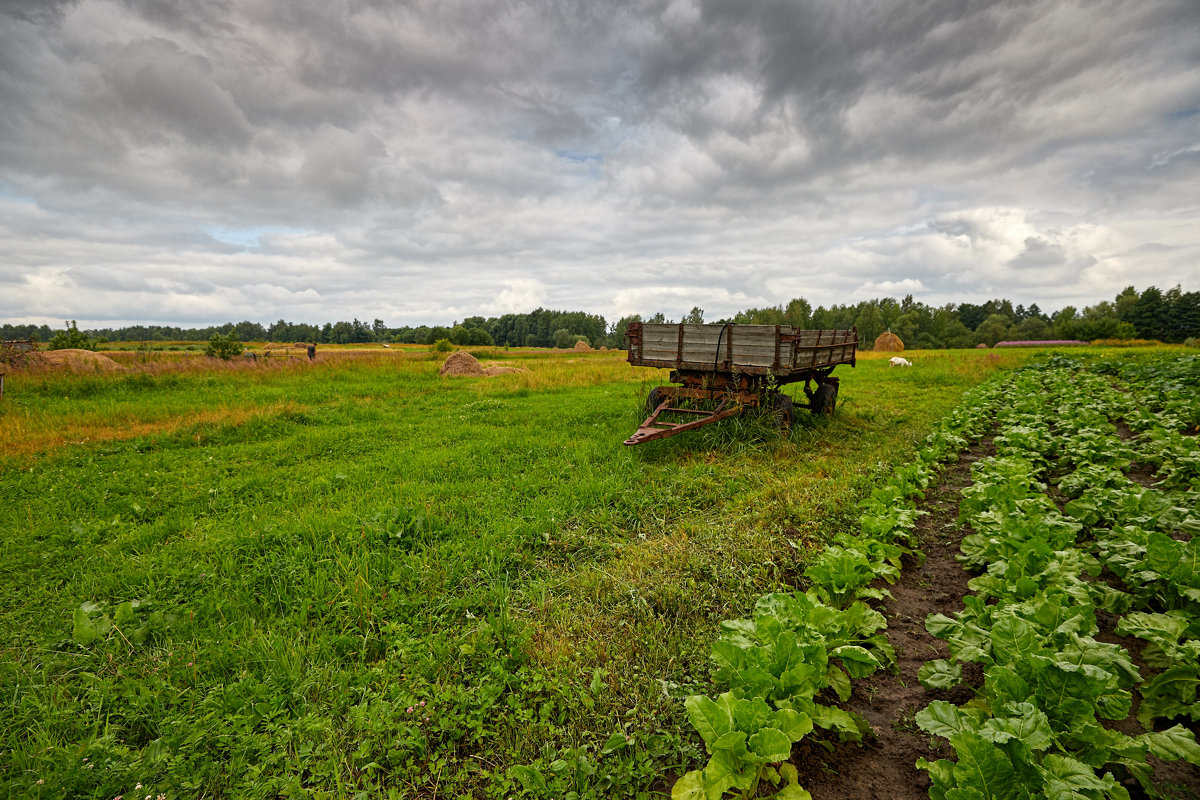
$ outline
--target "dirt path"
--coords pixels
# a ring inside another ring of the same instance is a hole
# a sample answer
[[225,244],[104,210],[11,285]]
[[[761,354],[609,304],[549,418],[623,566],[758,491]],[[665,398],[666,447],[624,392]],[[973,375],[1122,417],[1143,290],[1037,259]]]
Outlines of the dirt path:
[[[875,800],[928,800],[929,777],[914,766],[919,756],[931,760],[952,755],[947,746],[938,747],[931,737],[918,730],[912,716],[934,698],[963,703],[972,692],[964,685],[950,691],[927,692],[918,681],[917,671],[929,659],[949,657],[947,644],[925,632],[924,619],[930,613],[952,614],[962,609],[969,575],[955,558],[963,531],[956,528],[960,491],[971,482],[970,469],[974,462],[995,452],[989,440],[964,452],[956,463],[947,468],[939,485],[926,490],[926,499],[917,506],[928,514],[920,518],[917,531],[926,559],[924,565],[906,564],[896,584],[888,587],[894,597],[881,608],[888,621],[887,634],[897,654],[899,674],[882,673],[854,683],[853,695],[844,707],[865,717],[877,733],[861,747],[839,744],[832,753],[806,738],[798,749],[802,784],[816,800],[844,800],[848,798],[871,798]],[[982,671],[971,674],[971,665],[964,665],[965,684],[979,683]]]

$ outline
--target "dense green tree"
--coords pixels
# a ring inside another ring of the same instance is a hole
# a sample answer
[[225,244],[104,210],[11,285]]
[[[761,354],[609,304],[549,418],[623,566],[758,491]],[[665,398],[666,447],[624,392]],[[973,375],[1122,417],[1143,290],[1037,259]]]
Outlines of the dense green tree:
[[1009,335],[1012,339],[1017,340],[1033,341],[1050,339],[1053,335],[1053,328],[1049,322],[1038,317],[1026,315],[1010,330]]
[[443,339],[449,341],[451,330],[444,326],[432,326],[425,335],[424,343],[431,345]]
[[96,346],[91,337],[86,333],[79,331],[75,319],[65,323],[65,329],[54,334],[50,339],[48,346],[49,350],[76,349],[96,350]]
[[210,339],[205,349],[205,355],[226,360],[233,358],[241,354],[244,349],[242,344],[232,334],[224,335],[215,332]]
[[1132,323],[1132,311],[1139,298],[1139,294],[1134,286],[1128,286],[1117,295],[1114,302],[1118,318],[1124,321]]
[[1163,293],[1157,287],[1151,286],[1141,293],[1131,309],[1129,322],[1134,325],[1137,336],[1144,339],[1164,339],[1166,335],[1167,311]]
[[865,349],[871,349],[877,337],[885,331],[886,326],[878,304],[874,300],[862,304],[854,325],[857,329],[860,345]]
[[240,342],[253,341],[264,341],[268,339],[267,333],[261,324],[249,321],[244,321],[233,325],[232,336]]
[[1009,328],[1011,327],[1011,317],[1000,313],[992,313],[979,325],[975,332],[980,341],[993,347],[997,342],[1008,339]]
[[798,329],[807,329],[810,323],[812,314],[812,308],[809,302],[803,296],[790,301],[785,308],[784,315],[786,323]]

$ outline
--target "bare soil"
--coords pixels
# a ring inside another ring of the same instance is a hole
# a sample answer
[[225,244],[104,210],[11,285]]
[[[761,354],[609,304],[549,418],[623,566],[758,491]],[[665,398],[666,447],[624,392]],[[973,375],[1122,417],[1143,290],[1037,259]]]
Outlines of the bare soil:
[[896,650],[899,674],[881,673],[854,683],[853,693],[844,707],[863,716],[872,726],[875,735],[860,746],[840,745],[828,752],[816,741],[803,740],[797,749],[802,784],[816,800],[856,798],[875,798],[879,800],[928,800],[928,775],[914,766],[918,758],[935,759],[953,755],[946,744],[920,731],[912,717],[935,698],[964,703],[972,694],[967,685],[979,685],[982,675],[977,665],[964,665],[964,685],[948,691],[927,692],[918,681],[917,672],[927,660],[950,657],[946,642],[929,635],[924,626],[925,617],[933,612],[951,615],[962,609],[970,575],[955,558],[961,538],[967,531],[957,526],[959,492],[971,482],[970,467],[974,462],[995,452],[989,439],[960,454],[959,460],[945,470],[941,484],[928,489],[918,508],[928,513],[919,520],[916,532],[926,559],[923,565],[906,564],[896,584],[887,587],[893,596],[880,607],[888,622],[887,636]]

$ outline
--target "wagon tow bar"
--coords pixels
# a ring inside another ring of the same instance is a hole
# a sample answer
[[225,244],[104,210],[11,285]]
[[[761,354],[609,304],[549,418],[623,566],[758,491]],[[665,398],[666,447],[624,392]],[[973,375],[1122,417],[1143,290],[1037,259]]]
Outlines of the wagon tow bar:
[[[744,410],[741,402],[734,402],[731,406],[731,396],[725,395],[716,409],[712,411],[671,407],[672,398],[668,397],[661,402],[650,416],[645,420],[634,434],[624,441],[624,445],[631,446],[654,440],[664,439],[689,430],[693,430],[739,414]],[[698,415],[702,417],[686,423],[673,423],[659,420],[659,416],[665,412]]]

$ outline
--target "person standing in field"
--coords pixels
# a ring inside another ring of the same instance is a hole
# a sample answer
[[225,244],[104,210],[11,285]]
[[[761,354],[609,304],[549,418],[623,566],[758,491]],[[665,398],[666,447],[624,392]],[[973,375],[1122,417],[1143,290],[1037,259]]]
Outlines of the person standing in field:
[[307,354],[310,361],[315,360],[316,343],[311,343],[307,348]]

